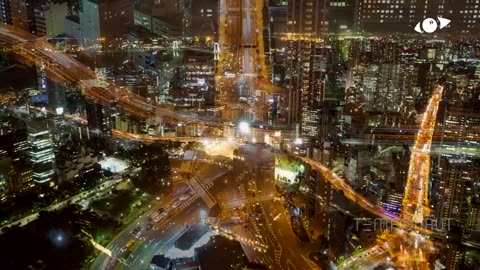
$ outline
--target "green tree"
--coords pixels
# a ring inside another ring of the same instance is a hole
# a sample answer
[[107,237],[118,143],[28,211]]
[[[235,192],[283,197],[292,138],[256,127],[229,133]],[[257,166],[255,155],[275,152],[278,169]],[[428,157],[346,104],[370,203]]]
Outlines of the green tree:
[[156,144],[144,145],[137,150],[133,156],[134,162],[141,167],[141,172],[134,180],[135,185],[136,185],[149,193],[157,195],[160,193],[171,190],[171,182],[169,177],[170,173],[170,164],[167,153],[164,150],[162,145],[158,143],[154,143]]

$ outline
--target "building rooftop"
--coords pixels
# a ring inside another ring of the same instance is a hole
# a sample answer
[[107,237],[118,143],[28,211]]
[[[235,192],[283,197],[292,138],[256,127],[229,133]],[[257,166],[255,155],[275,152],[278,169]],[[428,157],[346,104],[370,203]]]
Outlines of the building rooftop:
[[216,270],[235,269],[235,267],[240,267],[244,266],[248,264],[248,260],[239,242],[235,240],[231,240],[226,238],[222,236],[212,236],[207,244],[199,248],[195,249],[195,253],[200,265],[201,269]]
[[168,269],[167,268],[171,261],[171,259],[162,254],[163,255],[157,255],[152,258],[151,263],[152,264],[161,268],[166,269]]
[[181,250],[187,250],[191,248],[195,242],[197,242],[204,234],[208,232],[209,228],[209,225],[201,223],[197,223],[199,224],[192,225],[175,243],[175,247]]

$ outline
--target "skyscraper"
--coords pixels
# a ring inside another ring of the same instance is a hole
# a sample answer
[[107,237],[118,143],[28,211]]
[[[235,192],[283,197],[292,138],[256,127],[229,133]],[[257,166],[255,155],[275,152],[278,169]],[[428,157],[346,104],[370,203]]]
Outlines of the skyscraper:
[[8,24],[12,24],[11,15],[10,0],[0,0],[0,23]]
[[415,25],[424,15],[426,8],[422,0],[417,2],[416,0],[386,0],[382,1],[372,0],[359,0],[358,2],[356,18],[356,31],[363,32],[412,32]]
[[289,33],[296,34],[315,35],[328,30],[327,13],[327,0],[289,0],[287,5],[288,9],[288,21],[287,21]]
[[111,124],[111,112],[109,107],[92,101],[86,101],[86,113],[88,122],[88,126],[90,130],[100,134],[110,136],[112,127]]
[[28,138],[30,149],[30,161],[32,165],[32,171],[33,181],[39,184],[44,184],[54,180],[55,174],[55,163],[54,146],[52,136],[47,124],[41,120],[33,120],[29,123]]
[[450,230],[449,225],[458,225],[465,227],[467,221],[476,200],[477,189],[480,172],[478,166],[479,164],[472,160],[461,158],[454,158],[442,157],[439,166],[440,174],[438,186],[436,190],[436,203],[435,214],[442,226],[438,226],[442,231],[447,232]]
[[359,0],[355,9],[355,30],[359,32],[378,32],[389,33],[393,32],[410,33],[414,33],[413,30],[417,23],[421,22],[427,18],[432,18],[443,17],[452,21],[449,27],[443,31],[452,33],[475,34],[480,30],[478,23],[480,20],[480,2],[476,0],[384,0]]
[[10,117],[2,117],[0,120],[0,173],[5,181],[6,190],[9,194],[21,191],[30,188],[33,184],[31,180],[31,167],[26,164],[29,152],[29,146],[27,138],[27,128],[24,122],[16,118]]
[[95,43],[102,38],[118,38],[127,33],[128,27],[133,21],[133,5],[131,1],[125,0],[114,1],[112,0],[82,0],[82,7],[79,13],[79,21],[81,34],[80,38],[84,39],[85,44],[91,44]]
[[35,8],[35,31],[38,36],[54,36],[62,34],[65,32],[64,23],[65,18],[68,14],[68,3],[59,3],[47,2],[46,4],[40,5]]
[[134,24],[139,25],[147,29],[151,32],[158,35],[163,35],[177,37],[182,37],[188,29],[185,23],[190,23],[191,19],[187,11],[180,8],[184,5],[184,0],[166,1],[158,1],[148,0],[139,2],[135,7],[134,12]]
[[[330,39],[324,35],[329,30],[328,11],[327,1],[317,1],[303,0],[297,1],[291,0],[288,4],[288,15],[287,26],[288,32],[286,37],[289,41],[287,51],[285,85],[288,91],[289,109],[287,123],[300,125],[300,136],[303,144],[299,148],[300,153],[319,158],[328,164],[332,157],[329,148],[333,147],[332,135],[334,128],[326,128],[335,122],[338,99],[345,90],[345,86],[341,79],[343,70],[340,68],[343,60],[336,56],[340,52],[342,44],[334,39]],[[325,38],[321,41],[319,37]]]
[[25,0],[10,0],[11,20],[12,25],[23,30],[30,32],[35,33],[35,15],[34,10],[35,6],[35,1]]
[[287,29],[288,33],[291,37],[287,48],[285,85],[288,91],[289,106],[289,110],[287,122],[290,124],[302,124],[302,135],[314,136],[318,135],[318,128],[315,126],[318,121],[318,109],[316,106],[320,100],[322,87],[323,87],[321,75],[317,67],[320,59],[314,56],[317,52],[317,44],[316,39],[317,35],[326,30],[325,10],[327,2],[319,1],[302,0],[298,1],[292,0],[288,2],[287,21]]
[[354,30],[355,16],[354,17],[357,0],[330,0],[327,15],[327,19],[329,32],[337,33],[340,32],[350,31]]

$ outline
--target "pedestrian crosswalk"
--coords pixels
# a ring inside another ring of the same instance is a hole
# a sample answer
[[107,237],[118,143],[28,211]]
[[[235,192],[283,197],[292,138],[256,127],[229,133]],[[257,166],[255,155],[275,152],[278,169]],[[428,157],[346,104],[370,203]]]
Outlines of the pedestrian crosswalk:
[[253,204],[274,199],[274,194],[266,194],[268,195],[263,195],[254,197],[250,197],[237,200],[222,204],[222,208],[226,210],[239,207],[246,205]]
[[[188,207],[189,206],[200,197],[197,191],[197,190],[192,189],[192,187],[190,187],[195,193],[187,199],[181,204],[179,205],[177,209],[181,211]],[[213,187],[213,183],[211,182],[204,185],[205,190],[209,191],[208,190]]]
[[202,186],[202,184],[195,178],[191,178],[188,182],[189,187],[198,194],[207,205],[210,209],[211,208],[216,204],[216,202],[212,195],[210,195],[206,186]]

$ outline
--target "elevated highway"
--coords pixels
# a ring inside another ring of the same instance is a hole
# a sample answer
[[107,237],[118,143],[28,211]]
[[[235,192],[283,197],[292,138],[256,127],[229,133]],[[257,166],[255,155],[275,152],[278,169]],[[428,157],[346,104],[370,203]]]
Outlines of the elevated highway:
[[95,72],[72,57],[59,51],[44,39],[39,39],[35,36],[22,30],[6,25],[0,25],[0,43],[5,47],[11,47],[17,59],[27,65],[42,67],[48,78],[60,84],[75,83],[79,85],[83,94],[87,97],[100,103],[109,104],[115,104],[129,114],[143,118],[158,117],[171,119],[186,122],[201,122],[206,125],[221,126],[222,124],[215,120],[207,119],[185,113],[175,112],[173,107],[164,105],[156,104],[146,99],[112,83],[106,88],[98,87],[96,83],[97,78]]

